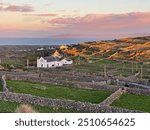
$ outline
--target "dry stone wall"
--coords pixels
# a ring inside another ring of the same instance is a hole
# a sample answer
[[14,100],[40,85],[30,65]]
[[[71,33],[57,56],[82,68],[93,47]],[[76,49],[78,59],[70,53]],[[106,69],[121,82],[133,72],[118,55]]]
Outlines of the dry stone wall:
[[126,88],[127,93],[129,93],[137,95],[150,96],[150,89],[146,89],[134,88]]
[[4,75],[2,75],[1,82],[3,88],[2,88],[4,93],[8,92],[8,90],[6,82],[6,76]]
[[116,100],[123,94],[126,93],[126,89],[125,88],[121,88],[119,89],[115,92],[112,94],[101,103],[100,104],[100,105],[109,106],[110,105]]
[[[79,111],[85,112],[100,113],[133,113],[140,112],[142,111],[137,111],[125,109],[112,107],[100,105],[98,104],[85,103],[81,102],[77,102],[69,100],[52,99],[46,98],[35,96],[33,96],[28,94],[24,94],[10,93],[10,92],[5,95],[5,99],[6,101],[22,103],[29,104],[33,104],[42,106],[46,106],[51,107],[58,108],[73,109]],[[0,93],[0,100],[3,100],[2,95],[2,93]]]

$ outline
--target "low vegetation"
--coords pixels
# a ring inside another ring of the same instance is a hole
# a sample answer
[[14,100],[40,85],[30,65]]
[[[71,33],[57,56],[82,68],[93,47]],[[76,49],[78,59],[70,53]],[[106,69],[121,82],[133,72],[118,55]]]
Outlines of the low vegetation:
[[133,110],[138,110],[146,112],[150,112],[150,96],[135,95],[131,94],[125,94],[123,95],[119,98],[119,99],[115,101],[112,105],[113,106],[124,108],[130,109]]
[[3,59],[1,65],[6,69],[20,68],[23,68],[25,65],[26,61],[22,59],[5,59],[4,61]]
[[[32,105],[31,106],[36,112],[45,113],[75,113],[80,112],[82,111],[78,111],[71,109],[57,108],[44,107],[46,106],[42,107],[44,106]],[[20,104],[16,102],[2,101],[0,99],[0,113],[14,113],[16,110],[20,105]]]

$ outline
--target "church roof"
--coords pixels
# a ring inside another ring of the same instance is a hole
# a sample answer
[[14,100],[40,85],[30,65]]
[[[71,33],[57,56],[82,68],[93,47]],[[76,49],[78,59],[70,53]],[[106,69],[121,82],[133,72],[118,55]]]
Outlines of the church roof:
[[46,56],[48,57],[42,57],[46,60],[48,61],[46,62],[58,61],[59,61],[59,59],[52,56]]

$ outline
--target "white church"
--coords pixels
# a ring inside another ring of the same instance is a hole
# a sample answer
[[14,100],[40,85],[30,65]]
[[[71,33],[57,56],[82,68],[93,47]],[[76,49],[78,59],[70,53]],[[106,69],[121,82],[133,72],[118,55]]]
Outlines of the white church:
[[38,59],[37,60],[37,67],[40,68],[51,68],[60,67],[64,65],[69,65],[73,64],[73,61],[71,60],[65,59],[65,58],[61,60],[60,60],[57,58],[53,56],[48,56],[46,57],[41,57]]

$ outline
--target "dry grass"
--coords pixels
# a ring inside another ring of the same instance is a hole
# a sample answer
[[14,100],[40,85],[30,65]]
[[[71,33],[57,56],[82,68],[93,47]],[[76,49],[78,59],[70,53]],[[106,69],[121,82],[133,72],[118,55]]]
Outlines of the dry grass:
[[37,113],[31,106],[26,104],[24,104],[20,105],[16,110],[16,113]]

